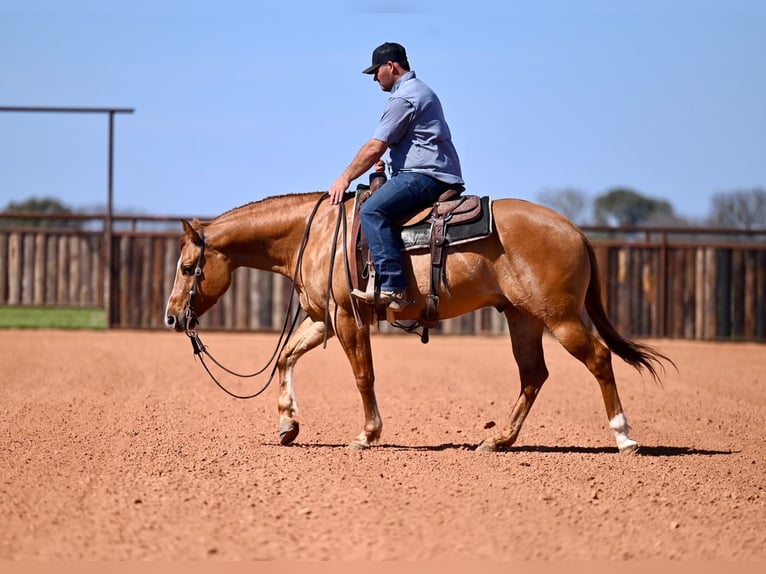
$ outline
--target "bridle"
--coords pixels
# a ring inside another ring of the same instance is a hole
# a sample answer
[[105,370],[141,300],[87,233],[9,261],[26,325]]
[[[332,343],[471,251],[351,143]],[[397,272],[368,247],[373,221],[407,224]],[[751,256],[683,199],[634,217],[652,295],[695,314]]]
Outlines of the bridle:
[[[286,343],[295,327],[300,313],[300,305],[296,310],[292,323],[288,326],[290,315],[286,313],[282,331],[274,352],[265,365],[255,373],[243,374],[234,371],[224,366],[208,351],[195,328],[197,324],[197,315],[193,306],[193,299],[200,291],[205,261],[205,240],[203,230],[198,230],[199,242],[195,243],[201,248],[193,274],[193,281],[188,293],[183,313],[184,317],[184,332],[190,339],[195,356],[199,358],[202,365],[209,376],[221,390],[234,398],[241,399],[249,399],[257,397],[267,389],[274,377],[277,367],[275,362],[267,382],[256,392],[249,395],[240,395],[232,392],[223,385],[213,374],[205,362],[205,356],[209,357],[214,364],[227,373],[240,378],[251,378],[263,373],[274,360]],[[288,303],[288,311],[292,303],[292,294]]]
[[[302,309],[298,304],[290,322],[290,310],[293,305],[296,290],[291,288],[281,332],[272,356],[260,370],[249,374],[241,374],[229,369],[216,360],[202,342],[195,328],[197,324],[197,314],[194,310],[193,299],[199,293],[205,261],[205,239],[203,229],[197,231],[199,238],[198,244],[200,251],[193,273],[193,281],[188,293],[183,313],[184,317],[184,332],[190,339],[195,356],[199,358],[205,370],[218,387],[231,397],[239,399],[252,399],[263,393],[271,383],[277,370],[278,365],[275,359],[284,349],[296,327]],[[205,354],[222,370],[239,378],[251,378],[264,373],[270,364],[274,362],[269,378],[259,390],[249,395],[235,394],[225,387],[212,373],[205,362]],[[325,325],[330,324],[329,303],[332,287],[333,264],[341,220],[343,223],[344,239],[343,243],[346,265],[346,276],[350,291],[351,280],[346,250],[345,207],[341,201],[331,253],[331,260],[325,306]],[[326,192],[320,198],[309,217],[298,254],[296,267],[292,280],[294,286],[301,273],[303,255],[308,241],[311,224],[322,201],[330,196]],[[325,330],[325,346],[327,335]],[[354,307],[355,317],[357,312]]]
[[196,331],[193,330],[193,326],[196,326],[197,320],[197,315],[192,305],[193,298],[199,291],[200,284],[205,260],[205,244],[204,233],[201,228],[198,232],[199,240],[197,244],[200,248],[200,250],[196,265],[193,271],[193,281],[188,293],[184,309],[184,332],[189,336],[196,335]]

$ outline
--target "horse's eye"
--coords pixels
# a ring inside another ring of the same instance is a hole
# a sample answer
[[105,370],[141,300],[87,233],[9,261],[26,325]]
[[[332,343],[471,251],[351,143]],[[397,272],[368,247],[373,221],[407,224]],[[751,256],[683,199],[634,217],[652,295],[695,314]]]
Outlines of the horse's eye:
[[186,276],[190,276],[194,274],[194,266],[192,265],[184,265],[182,268],[182,274]]

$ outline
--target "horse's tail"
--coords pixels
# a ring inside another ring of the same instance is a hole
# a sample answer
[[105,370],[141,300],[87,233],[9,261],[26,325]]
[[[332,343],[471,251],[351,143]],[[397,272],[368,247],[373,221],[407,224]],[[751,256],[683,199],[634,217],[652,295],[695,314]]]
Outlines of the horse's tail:
[[588,315],[596,329],[610,350],[615,353],[622,359],[640,372],[645,368],[657,383],[661,385],[660,369],[664,375],[665,370],[662,360],[676,367],[672,360],[652,347],[632,341],[620,335],[608,317],[603,304],[601,282],[595,251],[587,238],[583,233],[582,237],[589,256],[591,267],[590,281],[586,292],[585,305]]

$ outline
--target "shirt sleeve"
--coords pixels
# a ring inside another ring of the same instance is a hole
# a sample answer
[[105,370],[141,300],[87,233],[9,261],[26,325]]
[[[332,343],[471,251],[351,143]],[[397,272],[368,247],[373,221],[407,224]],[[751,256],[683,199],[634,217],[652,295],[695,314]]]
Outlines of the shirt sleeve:
[[407,131],[414,114],[414,107],[404,98],[393,97],[388,100],[379,123],[373,136],[374,138],[389,144],[395,144],[403,138]]

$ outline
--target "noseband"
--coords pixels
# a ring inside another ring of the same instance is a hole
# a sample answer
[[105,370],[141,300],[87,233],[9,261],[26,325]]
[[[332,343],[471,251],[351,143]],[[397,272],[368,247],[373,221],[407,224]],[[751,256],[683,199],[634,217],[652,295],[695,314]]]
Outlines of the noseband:
[[187,335],[191,336],[197,333],[190,326],[192,322],[197,322],[197,315],[193,308],[192,303],[194,297],[199,291],[204,263],[205,262],[204,253],[205,244],[204,235],[201,228],[198,233],[200,240],[198,244],[200,251],[196,266],[193,272],[194,277],[191,288],[188,293],[187,300],[184,309],[184,329]]

